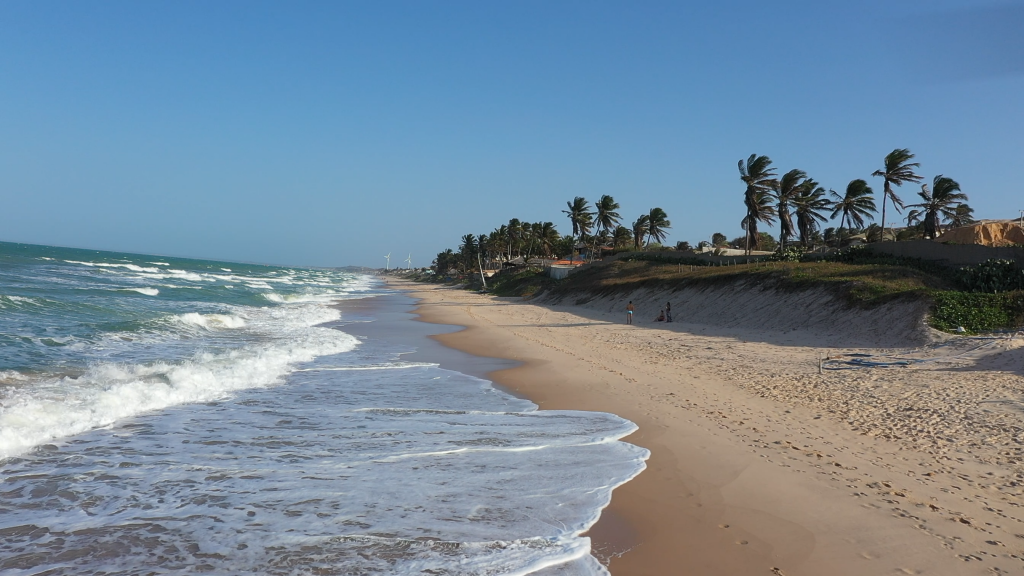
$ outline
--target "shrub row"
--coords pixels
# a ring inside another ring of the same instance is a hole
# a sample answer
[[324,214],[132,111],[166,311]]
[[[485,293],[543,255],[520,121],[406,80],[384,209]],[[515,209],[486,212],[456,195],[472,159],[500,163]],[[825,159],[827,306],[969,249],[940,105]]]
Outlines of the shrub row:
[[1007,329],[1015,329],[1024,324],[1024,291],[1006,292],[997,294],[975,293],[948,291],[933,292],[934,309],[931,318],[931,324],[934,328],[948,332],[955,332],[962,328],[969,333],[975,333]]

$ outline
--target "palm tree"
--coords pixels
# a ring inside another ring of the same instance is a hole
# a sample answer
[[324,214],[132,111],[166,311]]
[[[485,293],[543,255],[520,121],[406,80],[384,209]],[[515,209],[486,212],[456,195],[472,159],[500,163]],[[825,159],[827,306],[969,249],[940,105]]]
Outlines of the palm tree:
[[633,235],[630,229],[619,224],[613,231],[612,236],[612,240],[613,246],[617,248],[626,247],[633,241]]
[[974,211],[967,203],[961,203],[956,207],[954,217],[949,222],[949,226],[952,228],[968,226],[974,223],[973,215]]
[[462,242],[459,248],[462,259],[463,269],[465,271],[471,268],[475,260],[478,248],[476,236],[472,234],[467,234],[462,237]]
[[589,205],[585,198],[577,196],[572,202],[567,202],[568,210],[561,211],[569,216],[572,223],[573,237],[581,237],[589,231],[589,225],[591,221],[591,213],[589,209]]
[[632,231],[634,244],[634,248],[638,250],[640,249],[643,243],[643,238],[648,234],[650,221],[650,216],[645,214],[639,217],[632,225]]
[[832,206],[833,211],[830,217],[834,219],[837,215],[842,214],[840,226],[837,236],[839,245],[841,248],[842,236],[842,230],[844,226],[848,227],[856,224],[858,228],[864,228],[865,219],[873,219],[872,213],[878,212],[872,196],[873,192],[864,179],[851,180],[847,187],[845,195],[841,195],[831,189],[830,191],[834,199]]
[[518,252],[518,247],[521,243],[523,230],[522,223],[519,219],[513,218],[508,222],[507,229],[507,237],[508,259],[511,260],[514,249]]
[[793,169],[788,172],[780,179],[776,190],[777,210],[780,226],[780,235],[779,240],[780,250],[785,251],[787,239],[794,234],[794,228],[790,212],[790,205],[802,189],[801,185],[807,176],[803,170]]
[[747,207],[748,213],[741,221],[741,226],[746,232],[745,238],[747,255],[752,250],[759,250],[762,240],[761,233],[757,233],[757,222],[772,224],[776,215],[776,210],[772,204],[775,198],[771,191],[760,190],[755,192]]
[[671,228],[671,223],[664,210],[659,207],[651,208],[648,218],[648,227],[647,231],[648,237],[648,246],[652,239],[660,243],[667,237],[667,230]]
[[600,231],[611,231],[618,225],[621,219],[620,214],[615,211],[619,209],[620,205],[614,201],[613,197],[609,195],[603,195],[595,204],[596,214],[595,223]]
[[552,222],[543,222],[541,226],[539,234],[539,241],[545,256],[550,256],[556,243],[559,241],[560,236]]
[[[620,222],[621,218],[617,211],[620,205],[614,201],[613,197],[609,195],[602,195],[600,199],[595,203],[595,222],[598,233],[608,234]],[[591,260],[593,258],[593,254],[597,249],[597,242],[595,242],[593,247]]]
[[759,244],[759,239],[757,227],[757,222],[774,223],[774,208],[767,210],[766,203],[776,185],[775,174],[771,160],[766,156],[759,156],[753,153],[746,161],[740,160],[738,164],[741,179],[746,185],[744,201],[747,209],[747,214],[742,221],[746,232],[746,250],[748,255],[752,247],[757,248]]
[[960,186],[955,180],[941,175],[934,176],[932,191],[930,192],[927,184],[922,184],[922,189],[918,194],[923,201],[918,204],[911,205],[911,207],[921,209],[912,211],[908,218],[908,225],[920,219],[923,223],[925,235],[932,239],[936,238],[941,229],[941,220],[952,221],[956,216],[957,207],[964,201],[968,200],[967,195],[961,192]]
[[832,203],[825,197],[826,191],[815,180],[807,179],[802,184],[798,193],[792,201],[797,218],[797,227],[801,242],[805,248],[811,248],[815,232],[819,228],[818,223],[823,223],[828,220],[822,213],[832,209]]
[[902,201],[892,190],[892,185],[899,186],[907,182],[918,182],[923,179],[912,170],[921,164],[909,162],[915,157],[908,149],[895,149],[884,158],[884,169],[873,172],[872,176],[884,178],[882,217],[881,226],[885,226],[886,208],[887,199],[892,202],[897,212],[901,212],[904,205]]

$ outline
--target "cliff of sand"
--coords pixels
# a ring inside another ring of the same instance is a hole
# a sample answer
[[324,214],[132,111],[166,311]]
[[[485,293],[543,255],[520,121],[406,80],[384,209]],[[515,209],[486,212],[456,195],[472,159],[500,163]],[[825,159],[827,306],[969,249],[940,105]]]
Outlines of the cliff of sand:
[[1019,220],[990,220],[979,222],[973,225],[951,229],[942,234],[936,241],[945,243],[964,244],[975,244],[996,247],[1000,247],[1024,244],[1024,230],[1020,225]]

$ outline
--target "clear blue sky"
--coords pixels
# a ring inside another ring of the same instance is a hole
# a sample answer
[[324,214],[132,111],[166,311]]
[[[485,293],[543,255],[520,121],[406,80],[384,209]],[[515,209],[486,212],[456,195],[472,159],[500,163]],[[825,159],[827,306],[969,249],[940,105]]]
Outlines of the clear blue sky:
[[[781,171],[800,167],[827,187],[842,190],[851,179],[864,178],[878,191],[881,182],[869,176],[889,150],[906,146],[918,155],[924,175],[944,174],[959,180],[980,218],[1015,217],[1024,206],[1020,169],[1024,153],[1024,4],[973,1],[763,2],[438,1],[432,2],[61,2],[8,0],[0,4],[0,240],[299,265],[382,265],[384,253],[407,254],[420,266],[468,232],[485,233],[511,218],[554,221],[564,233],[571,229],[561,210],[572,196],[614,195],[629,221],[654,206],[664,207],[673,223],[670,240],[698,241],[717,231],[738,237],[743,209],[736,162],[752,153],[769,155]],[[904,186],[901,193],[908,202],[916,190]]]

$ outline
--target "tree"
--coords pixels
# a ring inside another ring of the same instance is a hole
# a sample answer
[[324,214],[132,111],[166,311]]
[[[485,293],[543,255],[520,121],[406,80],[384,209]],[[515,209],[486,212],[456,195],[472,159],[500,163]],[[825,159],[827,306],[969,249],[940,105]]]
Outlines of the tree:
[[472,234],[467,234],[462,237],[462,242],[459,248],[460,252],[461,262],[464,271],[472,269],[475,264],[476,256],[478,248],[476,236]]
[[648,227],[647,231],[648,237],[648,245],[653,240],[660,243],[667,237],[667,230],[671,228],[671,223],[664,210],[659,207],[655,207],[650,210],[648,217]]
[[723,234],[719,232],[715,232],[711,238],[711,246],[719,246],[728,245],[728,241],[727,237]]
[[457,267],[457,255],[450,249],[446,249],[445,251],[438,253],[438,254],[434,262],[435,272],[440,276],[446,275],[453,268]]
[[936,238],[941,230],[942,219],[948,222],[955,219],[957,207],[964,201],[968,200],[967,195],[961,192],[959,183],[952,179],[941,175],[934,176],[932,191],[929,191],[927,183],[922,185],[922,189],[918,194],[923,202],[909,206],[914,209],[908,216],[908,224],[910,225],[919,220],[923,223],[925,235],[932,239]]
[[974,210],[967,203],[961,203],[956,208],[953,219],[950,220],[949,225],[952,228],[967,226],[975,223],[973,216]]
[[634,248],[638,250],[640,249],[643,243],[643,238],[648,234],[650,219],[649,215],[644,214],[640,216],[632,225],[632,231],[634,243]]
[[589,205],[585,198],[577,196],[572,202],[567,202],[568,210],[563,210],[563,213],[567,214],[572,224],[573,235],[582,239],[582,236],[589,233],[592,222],[592,213],[590,212]]
[[691,251],[693,246],[687,241],[678,241],[675,247],[677,251]]
[[760,232],[759,234],[760,236],[758,244],[762,250],[767,251],[775,251],[779,247],[779,243],[769,234],[765,232]]
[[741,179],[746,185],[744,200],[747,209],[747,213],[742,222],[746,235],[746,250],[748,254],[752,248],[757,249],[759,238],[757,228],[757,222],[773,223],[775,210],[767,204],[776,185],[775,174],[771,160],[766,156],[759,156],[753,153],[746,161],[740,160],[738,164]]
[[777,209],[780,227],[779,243],[784,251],[789,237],[794,235],[795,230],[790,212],[790,205],[802,190],[802,185],[807,176],[803,170],[793,169],[786,173],[779,181],[776,189]]
[[858,228],[864,227],[865,219],[869,220],[873,219],[872,214],[877,211],[872,195],[873,191],[863,179],[851,180],[847,187],[845,195],[840,195],[833,190],[830,191],[834,199],[832,206],[833,211],[831,215],[833,219],[838,215],[842,214],[837,240],[841,246],[843,226],[856,224]]
[[[617,226],[621,219],[620,214],[615,211],[619,209],[619,204],[615,202],[612,196],[608,195],[602,195],[600,199],[595,204],[595,223],[599,233],[606,235]],[[592,253],[597,251],[598,242],[594,241]]]
[[828,221],[823,213],[832,209],[832,203],[825,197],[826,191],[815,180],[807,179],[802,184],[799,191],[792,201],[797,218],[797,227],[802,245],[806,248],[812,248],[819,224]]
[[489,244],[487,235],[481,234],[477,237],[477,245],[478,251],[481,256],[485,260],[489,258],[489,253],[492,248]]
[[562,235],[552,248],[554,254],[562,258],[572,258],[576,242],[575,236],[569,235]]
[[[774,197],[770,191],[756,191],[747,207],[748,212],[741,222],[741,226],[746,232],[744,239],[744,248],[749,256],[751,250],[761,250],[761,236],[757,229],[757,223],[762,222],[769,224],[774,223],[775,209],[772,205]],[[776,243],[772,239],[772,244]]]
[[550,257],[553,252],[555,247],[559,240],[560,236],[555,226],[552,222],[545,222],[540,225],[539,239],[538,237],[544,255]]
[[908,149],[895,149],[884,158],[884,169],[873,172],[872,176],[884,178],[882,217],[881,226],[885,226],[887,200],[892,202],[897,212],[901,212],[904,205],[902,201],[895,193],[892,188],[893,184],[898,187],[907,182],[918,182],[923,179],[912,170],[921,164],[909,162],[915,157]]
[[826,245],[839,247],[839,237],[837,231],[835,227],[829,227],[824,230],[823,240]]
[[630,229],[621,225],[617,225],[613,231],[612,236],[612,243],[615,248],[619,248],[628,247],[633,241],[633,235]]

